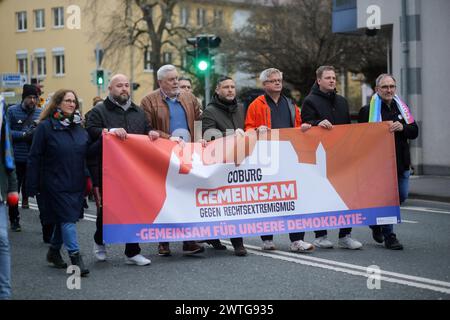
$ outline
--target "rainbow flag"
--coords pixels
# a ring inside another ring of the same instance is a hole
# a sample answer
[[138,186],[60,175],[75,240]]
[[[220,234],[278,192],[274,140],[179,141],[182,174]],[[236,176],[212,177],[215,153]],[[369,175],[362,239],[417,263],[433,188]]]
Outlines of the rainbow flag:
[[[374,94],[371,99],[369,113],[369,122],[382,122],[381,113],[381,105],[382,101],[378,94]],[[395,95],[394,100],[398,109],[406,123],[410,124],[414,122],[414,118],[411,113],[409,108],[405,102],[397,95]]]

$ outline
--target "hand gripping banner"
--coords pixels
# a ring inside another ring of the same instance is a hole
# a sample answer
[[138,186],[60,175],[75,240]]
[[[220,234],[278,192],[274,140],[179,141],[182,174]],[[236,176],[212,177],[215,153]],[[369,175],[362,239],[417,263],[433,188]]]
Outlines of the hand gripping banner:
[[265,135],[250,131],[244,136],[230,136],[212,141],[204,148],[198,143],[187,143],[183,148],[175,142],[164,139],[152,141],[145,135],[130,135],[123,141],[110,134],[103,136],[103,217],[104,239],[106,243],[160,242],[242,237],[316,230],[399,223],[400,217],[394,139],[387,122],[333,126],[332,131],[315,127],[305,132],[295,129],[270,130]]

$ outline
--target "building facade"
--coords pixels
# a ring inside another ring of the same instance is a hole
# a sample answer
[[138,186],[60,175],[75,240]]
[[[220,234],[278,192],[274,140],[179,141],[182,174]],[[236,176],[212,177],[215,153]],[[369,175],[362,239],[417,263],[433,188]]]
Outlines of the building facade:
[[447,146],[450,139],[450,127],[448,121],[444,115],[448,113],[449,103],[444,87],[450,70],[450,64],[448,57],[450,50],[450,44],[448,40],[450,1],[446,0],[400,0],[396,1],[386,0],[343,0],[335,2],[333,25],[334,32],[365,32],[369,34],[375,34],[380,31],[388,35],[390,48],[387,57],[388,72],[392,73],[397,80],[398,92],[408,103],[419,126],[419,138],[411,142],[412,163],[416,174],[450,176],[450,150]]
[[[133,100],[139,103],[143,96],[153,89],[153,70],[151,58],[151,45],[141,50],[125,46],[118,61],[111,62],[104,58],[100,67],[105,69],[106,82],[100,89],[95,83],[95,71],[97,67],[95,49],[102,46],[101,28],[110,24],[111,13],[118,12],[123,9],[124,0],[107,0],[97,1],[96,11],[94,16],[92,1],[86,0],[1,0],[0,5],[0,36],[2,47],[0,54],[0,74],[19,73],[23,75],[28,83],[38,82],[43,85],[44,97],[61,88],[68,88],[76,91],[82,102],[83,112],[87,112],[91,107],[92,98],[98,95],[104,97],[107,93],[107,75],[120,72],[132,76],[132,81],[141,85],[133,93]],[[211,26],[231,30],[244,24],[249,15],[248,5],[241,1],[192,1],[179,1],[174,10],[169,23],[189,29],[199,29]],[[184,55],[167,44],[161,48],[163,63],[183,65]],[[8,91],[6,99],[10,102],[20,101],[21,87],[11,88],[2,87],[0,92]],[[133,11],[134,15],[139,15],[139,8],[134,6]],[[161,13],[156,10],[152,13],[157,15]],[[180,48],[187,43],[180,44]]]

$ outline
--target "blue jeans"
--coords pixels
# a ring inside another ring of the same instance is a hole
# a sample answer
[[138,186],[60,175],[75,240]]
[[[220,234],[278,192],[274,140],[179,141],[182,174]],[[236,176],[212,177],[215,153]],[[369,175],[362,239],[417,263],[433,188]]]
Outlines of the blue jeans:
[[[398,175],[398,179],[399,201],[401,205],[408,197],[409,189],[409,184],[410,170],[407,170],[403,172],[404,173]],[[390,225],[381,225],[381,229],[384,237],[386,239],[389,235],[393,233],[393,229],[394,229],[392,224],[388,224]]]
[[63,244],[66,248],[69,254],[69,255],[79,251],[79,247],[77,239],[76,223],[60,223],[55,225],[54,231],[50,241],[52,249],[60,250]]
[[408,197],[409,189],[409,184],[410,170],[407,170],[398,176],[398,179],[399,199],[401,205]]
[[11,278],[11,269],[10,262],[11,264],[8,235],[7,229],[6,206],[2,201],[0,204],[0,300],[5,300],[11,298],[11,286],[10,282]]

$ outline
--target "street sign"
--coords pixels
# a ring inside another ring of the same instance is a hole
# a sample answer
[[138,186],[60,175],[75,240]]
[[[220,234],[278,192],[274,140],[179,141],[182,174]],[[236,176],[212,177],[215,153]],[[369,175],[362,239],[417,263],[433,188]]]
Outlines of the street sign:
[[15,97],[16,95],[17,94],[13,91],[8,91],[10,92],[0,92],[0,96],[5,97]]
[[1,77],[0,86],[4,88],[17,88],[21,87],[27,82],[27,78],[26,76],[19,73],[6,73],[1,75]]

